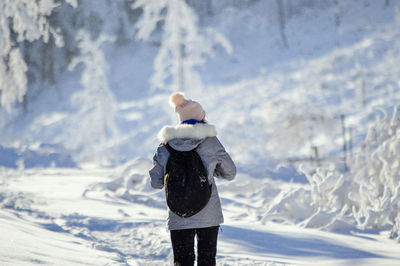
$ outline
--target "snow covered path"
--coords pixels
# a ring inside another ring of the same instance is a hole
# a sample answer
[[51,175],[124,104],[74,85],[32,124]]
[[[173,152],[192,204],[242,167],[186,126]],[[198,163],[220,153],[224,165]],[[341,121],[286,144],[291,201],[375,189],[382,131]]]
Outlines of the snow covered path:
[[[0,236],[0,265],[33,265],[38,264],[61,265],[169,265],[172,260],[168,231],[165,226],[165,207],[162,191],[154,191],[149,188],[145,174],[149,162],[145,160],[137,160],[131,168],[115,169],[59,169],[1,170],[0,189],[0,225],[2,232]],[[353,235],[344,235],[272,223],[264,225],[255,218],[253,209],[240,202],[252,202],[250,198],[231,191],[221,182],[221,193],[226,220],[219,237],[218,265],[396,265],[400,263],[399,245],[384,235],[365,234]],[[128,178],[124,178],[123,174],[127,174]]]

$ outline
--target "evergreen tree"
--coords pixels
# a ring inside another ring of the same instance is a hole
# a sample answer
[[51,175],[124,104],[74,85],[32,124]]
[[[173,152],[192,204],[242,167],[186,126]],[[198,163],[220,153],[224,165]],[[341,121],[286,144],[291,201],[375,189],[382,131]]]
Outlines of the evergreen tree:
[[188,6],[184,0],[139,0],[134,3],[133,8],[139,8],[143,9],[143,14],[137,25],[138,31],[137,38],[143,40],[147,40],[153,32],[157,30],[158,23],[163,21],[162,30],[162,38],[158,54],[154,63],[154,73],[151,79],[152,89],[167,90],[171,91],[178,90],[187,90],[189,87],[194,90],[201,88],[201,81],[194,68],[202,65],[206,62],[206,58],[214,55],[214,49],[215,45],[221,45],[226,51],[231,52],[232,48],[228,40],[221,34],[210,28],[201,29],[198,25],[198,16],[190,6]]
[[[10,112],[13,104],[17,102],[22,102],[27,91],[27,65],[24,59],[22,48],[23,41],[32,42],[40,39],[47,44],[50,38],[54,38],[56,46],[63,46],[62,38],[54,28],[50,26],[48,18],[58,5],[54,0],[39,1],[21,0],[3,0],[0,4],[0,87],[1,105]],[[77,0],[66,0],[66,2],[75,7],[77,6]]]

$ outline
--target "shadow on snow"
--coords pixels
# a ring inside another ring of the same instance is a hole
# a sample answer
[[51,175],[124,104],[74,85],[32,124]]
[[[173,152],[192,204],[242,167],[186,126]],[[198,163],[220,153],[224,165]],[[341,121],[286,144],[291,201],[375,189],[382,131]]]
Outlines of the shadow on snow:
[[231,226],[223,225],[223,232],[220,237],[221,240],[244,247],[246,247],[251,251],[256,253],[273,254],[277,254],[289,256],[311,256],[330,257],[340,259],[378,258],[382,256],[347,246],[331,243],[327,241],[315,238],[303,237],[305,238],[292,237],[276,234]]

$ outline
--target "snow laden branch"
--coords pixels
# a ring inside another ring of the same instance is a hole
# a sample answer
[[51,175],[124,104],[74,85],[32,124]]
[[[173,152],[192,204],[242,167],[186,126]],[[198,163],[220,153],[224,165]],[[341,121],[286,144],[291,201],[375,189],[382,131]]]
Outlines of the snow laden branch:
[[271,206],[264,217],[264,221],[270,220],[293,223],[306,227],[320,228],[332,231],[364,230],[371,229],[391,231],[391,238],[400,239],[400,122],[398,108],[394,107],[391,119],[386,111],[382,110],[383,115],[369,130],[362,148],[355,160],[350,165],[350,172],[345,174],[335,171],[317,169],[316,173],[307,175],[310,186],[281,192]]
[[[23,58],[21,49],[18,44],[24,41],[32,42],[41,38],[46,44],[51,36],[55,39],[55,43],[59,46],[63,46],[63,40],[56,30],[51,27],[49,23],[48,18],[55,8],[60,5],[53,0],[40,0],[36,1],[26,0],[2,0],[0,3],[0,89],[1,107],[5,107],[9,113],[14,102],[22,102],[27,90],[27,76],[26,78],[27,65]],[[66,0],[66,2],[75,7],[77,6],[77,0]]]
[[80,55],[73,59],[69,67],[70,71],[81,64],[83,67],[81,78],[81,83],[84,89],[75,93],[72,97],[73,104],[78,110],[72,121],[69,129],[74,139],[70,141],[70,148],[83,150],[81,159],[88,159],[103,162],[103,160],[110,159],[100,157],[109,146],[113,146],[107,142],[118,134],[118,128],[115,122],[114,114],[115,115],[117,106],[115,98],[110,88],[107,76],[109,68],[103,52],[101,49],[101,45],[106,42],[113,42],[114,38],[100,34],[99,38],[93,41],[88,32],[81,30],[77,36],[78,46],[80,50]]
[[151,79],[151,86],[153,90],[157,89],[170,91],[179,90],[184,90],[190,88],[194,90],[201,88],[201,80],[195,68],[203,65],[206,61],[207,57],[214,57],[216,46],[222,46],[228,53],[232,53],[232,47],[228,40],[221,34],[213,29],[209,28],[201,29],[198,25],[198,17],[194,10],[186,4],[185,0],[138,0],[133,5],[133,9],[140,8],[143,10],[143,14],[137,25],[138,30],[137,37],[140,40],[148,40],[151,34],[157,30],[158,23],[163,21],[162,32],[162,38],[158,54],[154,63],[154,73]]

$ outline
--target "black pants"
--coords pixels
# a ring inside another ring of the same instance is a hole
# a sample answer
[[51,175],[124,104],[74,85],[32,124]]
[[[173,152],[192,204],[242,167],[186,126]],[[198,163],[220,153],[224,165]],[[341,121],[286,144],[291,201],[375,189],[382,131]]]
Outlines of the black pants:
[[219,226],[203,228],[190,229],[178,230],[171,230],[171,240],[173,249],[174,257],[174,266],[190,266],[194,265],[195,256],[194,249],[194,237],[196,234],[197,240],[197,253],[198,257],[197,260],[198,266],[212,266],[217,264],[215,259],[217,250],[217,241]]

